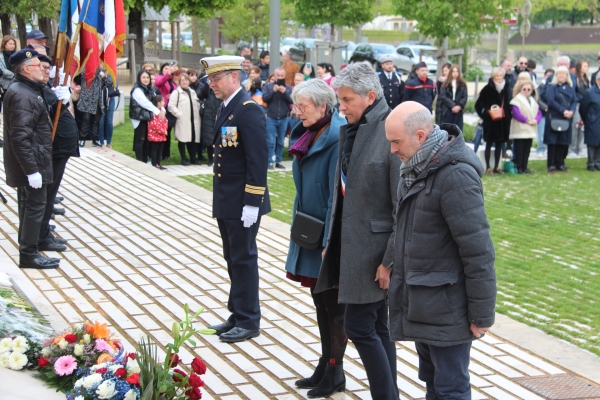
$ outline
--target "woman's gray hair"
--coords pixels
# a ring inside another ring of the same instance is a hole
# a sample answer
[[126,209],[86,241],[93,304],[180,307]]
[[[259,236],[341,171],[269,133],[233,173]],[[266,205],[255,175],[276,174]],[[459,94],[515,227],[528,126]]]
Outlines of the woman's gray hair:
[[498,72],[503,72],[503,75],[506,75],[506,71],[503,68],[499,67],[493,67],[490,73],[490,77],[493,78],[497,75]]
[[376,99],[379,99],[383,97],[383,92],[379,78],[371,65],[365,62],[351,64],[342,70],[334,79],[331,86],[336,89],[343,87],[349,88],[362,97],[366,97],[368,92],[373,91],[376,93]]
[[311,80],[303,82],[295,86],[291,95],[293,102],[296,103],[298,98],[307,98],[311,100],[317,108],[326,103],[326,114],[331,114],[337,102],[336,94],[322,79],[312,79]]

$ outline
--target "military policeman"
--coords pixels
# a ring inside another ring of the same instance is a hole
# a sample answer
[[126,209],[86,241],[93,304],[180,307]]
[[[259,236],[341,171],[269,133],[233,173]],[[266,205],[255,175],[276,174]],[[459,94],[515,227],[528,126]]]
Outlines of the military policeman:
[[404,87],[404,83],[398,73],[394,71],[393,59],[391,55],[383,55],[380,60],[382,71],[378,73],[385,100],[390,108],[393,109],[402,102]]
[[404,90],[403,101],[415,101],[426,107],[430,111],[432,111],[433,100],[437,94],[437,88],[434,82],[427,77],[428,69],[425,62],[420,62],[415,67],[415,71],[417,76],[407,81]]
[[238,342],[258,336],[260,323],[259,284],[256,237],[258,232],[261,216],[271,211],[267,185],[268,153],[266,119],[263,110],[242,89],[240,82],[241,64],[244,58],[237,56],[204,57],[201,62],[208,76],[207,81],[217,98],[224,101],[217,111],[213,144],[214,153],[213,180],[213,215],[217,220],[223,244],[224,257],[227,263],[231,284],[228,305],[231,315],[224,323],[212,326],[222,342]]

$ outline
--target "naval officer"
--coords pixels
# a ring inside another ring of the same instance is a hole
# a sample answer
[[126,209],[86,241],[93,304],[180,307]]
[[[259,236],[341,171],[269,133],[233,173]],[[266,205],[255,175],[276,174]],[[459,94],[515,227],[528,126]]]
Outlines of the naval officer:
[[224,101],[217,111],[215,124],[213,146],[214,153],[213,178],[213,216],[217,221],[223,243],[223,250],[231,283],[228,305],[231,315],[224,323],[212,326],[221,341],[233,343],[259,336],[260,323],[259,284],[256,238],[260,223],[260,217],[271,211],[267,185],[268,153],[266,119],[263,110],[242,89],[240,82],[241,64],[244,58],[237,56],[217,56],[204,58],[200,61],[208,76],[207,82],[217,97]]
[[404,87],[404,83],[398,73],[394,71],[393,59],[391,55],[384,55],[380,58],[380,62],[382,69],[378,74],[385,100],[389,107],[393,109],[402,102]]

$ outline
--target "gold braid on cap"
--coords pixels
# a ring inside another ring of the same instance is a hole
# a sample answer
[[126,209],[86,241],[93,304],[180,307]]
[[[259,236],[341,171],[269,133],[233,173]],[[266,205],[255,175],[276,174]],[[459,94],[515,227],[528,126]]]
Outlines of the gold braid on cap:
[[216,74],[223,71],[232,70],[241,70],[241,64],[233,62],[234,63],[222,63],[207,67],[205,67],[205,70],[207,75],[211,75]]

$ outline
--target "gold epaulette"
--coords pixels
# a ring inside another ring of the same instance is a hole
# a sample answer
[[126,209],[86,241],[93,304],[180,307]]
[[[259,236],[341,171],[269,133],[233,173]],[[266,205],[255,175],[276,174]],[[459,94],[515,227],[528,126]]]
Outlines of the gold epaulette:
[[243,103],[243,107],[244,106],[248,104],[258,104],[254,101],[250,100],[251,101],[247,101]]

